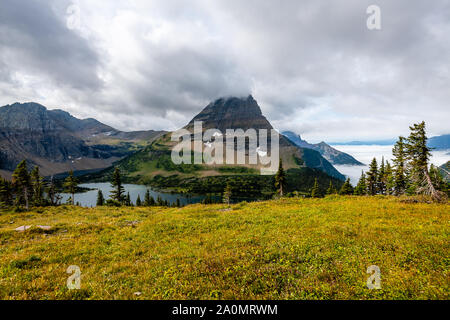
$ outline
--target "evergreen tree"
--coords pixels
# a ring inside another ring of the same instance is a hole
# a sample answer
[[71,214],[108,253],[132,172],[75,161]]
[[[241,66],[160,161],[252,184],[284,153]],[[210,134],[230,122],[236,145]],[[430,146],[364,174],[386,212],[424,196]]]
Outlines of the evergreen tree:
[[125,205],[128,206],[132,206],[131,198],[129,192],[128,192],[125,198]]
[[404,194],[407,187],[406,166],[407,157],[405,147],[405,137],[400,136],[394,147],[392,151],[394,157],[393,160],[393,169],[394,191],[394,195],[400,195]]
[[312,198],[316,198],[320,197],[320,192],[319,188],[318,179],[316,178],[313,186],[311,192],[311,196]]
[[180,208],[181,207],[181,203],[179,198],[177,198],[176,203],[176,207]]
[[367,186],[368,194],[371,195],[376,195],[378,192],[378,187],[377,189],[378,183],[378,166],[376,158],[373,158],[373,159],[370,165],[369,170],[367,173]]
[[348,178],[342,187],[340,191],[340,195],[352,195],[353,193],[353,188],[350,182],[350,179]]
[[144,206],[150,207],[148,206],[153,206],[155,205],[155,201],[154,200],[152,196],[151,198],[150,191],[151,190],[147,189],[145,194],[144,201]]
[[386,181],[385,168],[384,157],[383,155],[382,159],[378,173],[377,180],[377,185],[378,193],[385,195],[386,193]]
[[71,204],[74,205],[75,205],[75,200],[74,196],[78,185],[77,179],[74,177],[72,169],[69,173],[69,175],[65,180],[64,184],[64,188],[66,192],[71,194]]
[[5,180],[0,177],[0,208],[2,207],[6,208],[12,205],[12,189],[10,184],[9,181]]
[[105,202],[105,200],[103,194],[101,190],[98,190],[97,198],[97,202],[96,205],[99,206],[104,206]]
[[385,177],[386,185],[386,194],[388,195],[392,195],[394,191],[395,181],[392,168],[389,162],[390,161],[386,161]]
[[56,186],[55,186],[53,177],[52,175],[47,191],[47,196],[49,200],[50,204],[50,205],[54,206],[58,205],[59,201],[61,200],[61,196],[57,193]]
[[43,178],[40,176],[39,167],[37,166],[32,170],[31,175],[32,199],[34,206],[42,206],[44,203],[44,199],[43,195],[44,191],[44,185]]
[[162,196],[158,196],[156,202],[156,206],[164,206],[164,202],[161,197]]
[[142,202],[139,193],[136,200],[136,207],[138,207],[142,206]]
[[13,188],[14,188],[16,195],[16,205],[20,206],[21,204],[25,204],[25,207],[28,211],[29,207],[30,194],[31,186],[30,176],[28,172],[27,165],[25,160],[22,160],[18,165],[14,171],[12,177]]
[[112,179],[111,186],[113,189],[110,194],[111,199],[122,205],[123,204],[125,200],[124,193],[125,191],[121,181],[121,175],[120,170],[117,166],[114,171]]
[[280,158],[278,171],[277,172],[275,176],[275,186],[278,190],[281,197],[283,196],[283,190],[286,183],[286,176],[283,166],[281,158]]
[[363,170],[362,173],[358,183],[354,190],[354,195],[360,196],[367,195],[366,174],[365,176],[365,174]]
[[230,182],[229,184],[228,182],[224,190],[223,197],[223,202],[227,205],[229,206],[231,201],[232,194],[232,190]]
[[332,181],[330,181],[330,183],[326,193],[328,195],[338,194],[338,192],[336,188],[332,183]]
[[406,151],[408,158],[408,162],[411,174],[411,189],[416,193],[430,195],[436,200],[441,200],[443,194],[436,189],[431,179],[428,168],[428,164],[431,154],[431,150],[427,145],[428,139],[426,135],[425,124],[424,120],[421,123],[412,125],[410,128],[411,131],[406,144]]

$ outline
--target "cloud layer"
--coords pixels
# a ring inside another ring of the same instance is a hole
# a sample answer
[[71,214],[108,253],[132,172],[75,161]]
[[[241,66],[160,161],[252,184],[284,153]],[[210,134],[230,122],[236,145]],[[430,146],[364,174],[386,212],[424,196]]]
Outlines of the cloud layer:
[[372,32],[366,28],[366,9],[373,1],[350,0],[342,1],[266,1],[208,0],[172,1],[59,1],[2,0],[0,4],[0,105],[28,101],[39,102],[51,108],[63,108],[80,117],[93,117],[123,130],[148,129],[175,129],[185,124],[210,101],[221,96],[253,94],[269,120],[282,130],[293,130],[312,141],[326,140],[330,141],[390,138],[407,132],[408,124],[426,119],[431,134],[448,133],[450,90],[450,19],[450,2],[445,0],[418,3],[404,0],[380,0],[375,2],[381,8],[382,30]]

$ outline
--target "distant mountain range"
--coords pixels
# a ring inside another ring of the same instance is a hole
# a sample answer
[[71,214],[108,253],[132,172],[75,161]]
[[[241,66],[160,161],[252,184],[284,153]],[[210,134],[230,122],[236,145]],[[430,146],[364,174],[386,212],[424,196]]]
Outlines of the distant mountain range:
[[44,175],[51,175],[72,170],[85,170],[100,169],[108,167],[114,162],[138,150],[165,132],[155,131],[121,132],[94,119],[78,119],[61,110],[50,110],[37,103],[17,103],[0,107],[0,174],[8,177],[22,159],[26,159],[30,165],[38,165]]
[[360,166],[365,165],[360,162],[350,155],[341,151],[337,150],[326,143],[322,142],[317,144],[311,144],[301,138],[301,136],[293,132],[289,131],[286,131],[281,133],[298,146],[302,148],[306,148],[318,151],[325,158],[334,165],[355,165]]
[[[450,149],[450,133],[445,135],[437,136],[429,138],[428,142],[428,146],[437,150],[445,150]],[[353,146],[360,145],[394,145],[398,139],[388,139],[386,140],[363,141],[338,142],[332,142],[328,145],[355,145]]]
[[433,137],[428,140],[428,146],[436,150],[450,150],[450,134],[445,134],[447,135],[444,135]]

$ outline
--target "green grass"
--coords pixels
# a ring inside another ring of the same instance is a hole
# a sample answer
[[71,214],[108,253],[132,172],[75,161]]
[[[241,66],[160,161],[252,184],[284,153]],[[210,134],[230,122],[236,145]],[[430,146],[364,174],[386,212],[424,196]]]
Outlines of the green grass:
[[[181,209],[169,208],[103,208],[88,209],[65,206],[22,213],[0,213],[0,299],[449,299],[449,218],[450,206],[446,204],[405,203],[393,198],[377,197],[329,197],[324,199],[284,199],[273,201],[237,204],[228,209],[221,205],[193,205]],[[65,285],[69,275],[65,270],[71,265],[78,265],[82,271],[81,290],[68,290]],[[371,264],[381,268],[381,290],[368,290],[365,284],[369,275],[365,272]],[[12,231],[23,224],[35,226],[24,232]],[[37,225],[49,225],[53,227],[51,231],[38,230]],[[143,292],[137,297],[134,292]]]

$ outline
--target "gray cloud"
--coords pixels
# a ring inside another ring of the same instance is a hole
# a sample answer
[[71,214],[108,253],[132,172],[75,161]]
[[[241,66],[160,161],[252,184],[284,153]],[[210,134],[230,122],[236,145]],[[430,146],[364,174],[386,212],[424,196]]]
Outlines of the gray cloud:
[[[70,2],[6,1],[0,3],[0,102],[7,103],[21,99],[36,100],[52,107],[62,107],[79,116],[93,116],[121,129],[174,129],[185,124],[211,100],[221,96],[253,94],[267,116],[278,128],[294,130],[312,141],[363,138],[388,138],[404,133],[412,122],[426,119],[431,134],[448,133],[448,127],[450,92],[450,43],[447,39],[450,31],[450,2],[445,0],[436,0],[431,3],[400,0],[292,1],[249,0],[208,1],[204,0],[155,2],[144,1],[107,3],[103,1],[78,0],[82,16],[82,30],[69,31],[65,25],[66,9]],[[366,28],[366,7],[375,3],[381,7],[382,31],[371,31]]]
[[2,0],[0,4],[0,58],[10,73],[18,72],[25,75],[32,75],[43,78],[47,78],[56,86],[67,86],[78,89],[100,89],[101,83],[96,72],[100,62],[100,57],[89,42],[67,28],[63,19],[58,18],[47,1],[9,0]]

